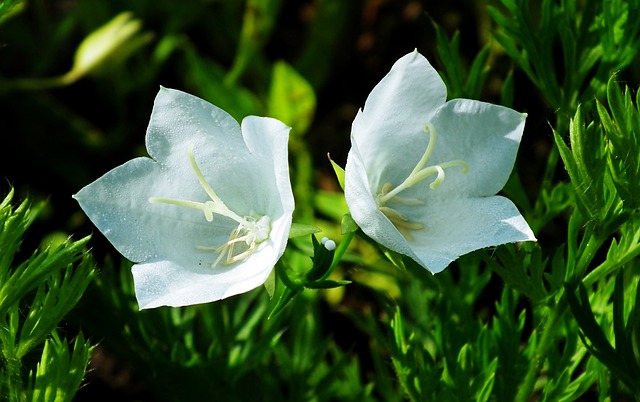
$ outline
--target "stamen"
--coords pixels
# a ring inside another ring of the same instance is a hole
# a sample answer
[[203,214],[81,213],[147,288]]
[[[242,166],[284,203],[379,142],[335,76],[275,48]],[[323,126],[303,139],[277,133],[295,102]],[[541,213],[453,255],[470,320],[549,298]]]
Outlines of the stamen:
[[425,152],[408,177],[399,185],[391,190],[389,182],[384,184],[380,194],[377,198],[378,205],[384,205],[402,191],[414,185],[432,175],[437,174],[436,179],[430,184],[430,188],[435,190],[441,185],[445,177],[445,169],[456,166],[463,167],[462,173],[467,173],[469,166],[463,161],[457,160],[446,162],[436,165],[429,166],[424,168],[435,147],[436,135],[436,131],[432,124],[427,123],[424,129],[429,135],[429,141]]
[[435,148],[436,136],[436,132],[433,124],[427,123],[423,129],[429,136],[429,141],[423,155],[409,175],[403,182],[394,188],[391,183],[385,183],[376,197],[378,208],[394,225],[403,236],[409,240],[413,239],[409,231],[412,230],[419,230],[424,227],[422,224],[411,222],[403,215],[394,209],[385,205],[390,202],[411,206],[424,204],[421,200],[413,198],[407,198],[399,197],[398,194],[431,176],[436,175],[435,179],[428,185],[433,191],[441,186],[446,177],[445,170],[454,167],[462,167],[462,174],[468,173],[469,168],[468,164],[461,160],[454,160],[425,167],[429,159]]
[[393,185],[390,183],[388,182],[384,184],[380,192],[381,195],[385,195],[392,190],[393,190]]
[[397,211],[391,208],[382,206],[384,207],[379,207],[379,209],[394,225],[407,240],[413,240],[413,238],[409,231],[410,230],[419,230],[424,227],[422,224],[411,222],[403,215]]
[[389,200],[389,202],[393,202],[399,204],[413,206],[419,205],[423,205],[425,203],[424,202],[418,199],[414,198],[408,198],[402,197],[395,195],[397,196],[395,196]]
[[[241,217],[228,208],[205,179],[197,163],[193,151],[193,144],[188,147],[188,158],[200,185],[211,199],[204,202],[200,202],[160,197],[149,197],[149,203],[161,203],[194,209],[202,211],[207,221],[212,222],[214,214],[225,216],[237,222],[239,226],[232,230],[226,243],[220,246],[196,246],[196,250],[213,251],[219,253],[211,268],[216,267],[221,261],[223,265],[229,265],[247,258],[256,250],[258,244],[268,239],[271,229],[269,216],[249,216]],[[238,251],[237,243],[245,243],[247,247],[242,247]]]
[[151,203],[161,203],[179,206],[189,208],[200,210],[204,213],[206,220],[210,222],[213,220],[213,208],[207,203],[213,203],[210,201],[203,203],[185,200],[179,200],[166,198],[156,197],[151,197],[147,200]]
[[[413,198],[408,198],[400,197],[396,195],[387,201],[405,205],[422,205],[423,203],[421,200]],[[393,185],[387,181],[383,186],[380,192],[380,197],[385,195],[393,189]]]
[[188,154],[189,160],[199,182],[201,186],[213,201],[211,205],[212,211],[228,217],[241,224],[248,224],[248,222],[238,215],[229,209],[214,191],[205,179],[198,166],[193,151],[195,145],[191,144],[188,149]]

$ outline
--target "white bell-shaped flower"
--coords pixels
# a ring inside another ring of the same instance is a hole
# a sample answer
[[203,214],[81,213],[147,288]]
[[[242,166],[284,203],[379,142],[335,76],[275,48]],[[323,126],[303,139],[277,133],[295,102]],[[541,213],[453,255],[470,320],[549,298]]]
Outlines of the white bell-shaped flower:
[[161,88],[155,101],[146,137],[146,145],[149,156],[136,158],[114,169],[79,191],[74,197],[91,220],[123,256],[134,262],[133,271],[136,295],[141,309],[162,306],[180,306],[210,302],[248,291],[262,285],[285,250],[291,224],[294,201],[289,177],[287,148],[289,127],[275,119],[252,116],[246,117],[240,126],[229,114],[205,101],[181,91]]
[[526,115],[505,107],[467,99],[446,100],[446,87],[439,75],[423,56],[416,51],[399,59],[389,72],[373,90],[353,122],[351,137],[352,147],[349,152],[345,172],[345,195],[352,217],[365,234],[386,248],[410,257],[432,273],[439,273],[460,256],[477,249],[513,242],[535,240],[534,234],[514,204],[508,199],[496,195],[504,186],[512,170],[524,128]]

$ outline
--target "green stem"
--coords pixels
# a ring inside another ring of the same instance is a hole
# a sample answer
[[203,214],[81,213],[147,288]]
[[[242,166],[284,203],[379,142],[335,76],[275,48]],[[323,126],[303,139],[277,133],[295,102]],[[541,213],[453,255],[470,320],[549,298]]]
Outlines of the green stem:
[[71,71],[61,76],[46,78],[22,78],[14,80],[8,83],[13,88],[21,90],[41,90],[57,88],[69,85],[78,80],[79,76],[72,71]]
[[630,251],[621,258],[614,261],[607,260],[601,264],[588,274],[587,274],[583,280],[583,284],[588,287],[598,281],[605,276],[610,274],[628,262],[640,255],[640,246],[637,246]]
[[569,278],[569,280],[576,279],[582,279],[586,270],[590,264],[594,257],[596,252],[601,246],[604,241],[604,239],[594,234],[590,234],[586,242],[581,244],[578,261],[574,278]]
[[550,308],[550,315],[544,328],[539,342],[538,343],[524,380],[515,398],[515,402],[525,402],[529,401],[534,389],[540,370],[541,370],[549,350],[555,340],[558,324],[560,323],[567,306],[564,295],[561,295],[559,302],[554,308]]
[[9,395],[8,400],[12,402],[20,402],[21,400],[22,383],[21,372],[21,360],[15,356],[5,357],[6,381],[6,389]]

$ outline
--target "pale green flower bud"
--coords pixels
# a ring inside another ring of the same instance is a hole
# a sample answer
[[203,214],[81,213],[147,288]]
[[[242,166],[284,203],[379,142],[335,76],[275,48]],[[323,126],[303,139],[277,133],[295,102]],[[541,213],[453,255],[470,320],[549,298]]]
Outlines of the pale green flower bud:
[[151,33],[144,33],[140,32],[142,25],[141,20],[133,19],[132,12],[123,12],[87,36],[77,48],[72,69],[68,74],[70,80],[74,81],[84,76],[100,71],[106,66],[121,62],[151,39]]

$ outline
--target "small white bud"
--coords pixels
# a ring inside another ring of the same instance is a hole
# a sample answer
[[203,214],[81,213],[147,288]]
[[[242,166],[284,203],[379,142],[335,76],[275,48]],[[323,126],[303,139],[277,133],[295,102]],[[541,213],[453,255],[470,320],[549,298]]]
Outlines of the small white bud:
[[327,239],[327,240],[323,242],[324,246],[328,251],[332,251],[336,249],[336,243],[332,240]]

